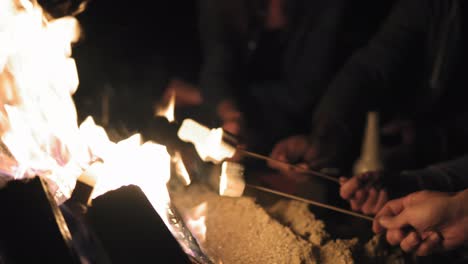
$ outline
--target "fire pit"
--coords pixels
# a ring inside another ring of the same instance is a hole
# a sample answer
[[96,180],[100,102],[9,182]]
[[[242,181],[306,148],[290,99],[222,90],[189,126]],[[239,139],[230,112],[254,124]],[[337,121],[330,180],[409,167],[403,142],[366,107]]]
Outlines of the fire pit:
[[390,250],[377,236],[369,241],[360,241],[356,238],[350,239],[332,239],[326,229],[325,223],[315,217],[306,204],[295,201],[281,200],[266,208],[256,203],[255,198],[251,197],[232,198],[228,197],[221,197],[204,185],[193,185],[188,188],[177,190],[172,193],[172,201],[179,210],[205,252],[216,263],[407,263],[402,253],[397,249]]

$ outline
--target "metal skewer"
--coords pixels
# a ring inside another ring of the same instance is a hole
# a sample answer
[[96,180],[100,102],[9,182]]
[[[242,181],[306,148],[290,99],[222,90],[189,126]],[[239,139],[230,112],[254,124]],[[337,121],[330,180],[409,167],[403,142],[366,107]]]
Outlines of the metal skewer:
[[299,166],[291,164],[290,163],[271,158],[270,157],[259,154],[245,150],[241,149],[236,150],[247,156],[267,161],[274,162],[284,165],[287,170],[289,171],[306,174],[312,175],[331,181],[335,182],[339,184],[339,180],[338,179],[323,173],[316,171],[308,169],[303,168]]
[[375,219],[372,217],[368,216],[348,210],[322,203],[307,199],[297,196],[278,191],[263,187],[249,184],[246,184],[246,186],[262,191],[266,192],[285,197],[291,199],[299,201],[313,205],[331,210],[338,212],[356,217],[370,221],[372,221]]

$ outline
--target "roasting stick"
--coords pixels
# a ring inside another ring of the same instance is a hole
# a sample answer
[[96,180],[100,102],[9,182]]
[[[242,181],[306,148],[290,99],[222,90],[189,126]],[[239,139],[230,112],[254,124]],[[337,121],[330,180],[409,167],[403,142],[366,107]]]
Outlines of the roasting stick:
[[317,171],[312,170],[303,168],[299,166],[275,159],[259,154],[245,150],[241,149],[236,150],[247,156],[267,161],[279,163],[285,166],[289,172],[290,171],[300,173],[313,175],[327,180],[335,182],[339,184],[339,180],[338,179],[323,173],[321,173]]
[[299,201],[313,205],[331,210],[338,212],[356,217],[370,221],[372,221],[375,219],[372,217],[368,216],[348,210],[322,203],[307,199],[297,196],[278,191],[256,185],[246,184],[246,186],[265,192],[266,192],[281,196],[291,199]]

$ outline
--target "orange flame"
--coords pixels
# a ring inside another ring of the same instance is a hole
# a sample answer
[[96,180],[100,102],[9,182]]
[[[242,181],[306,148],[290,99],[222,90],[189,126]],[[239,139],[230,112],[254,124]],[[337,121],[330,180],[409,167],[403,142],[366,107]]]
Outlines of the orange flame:
[[199,243],[203,244],[205,242],[206,238],[206,230],[207,230],[205,222],[206,218],[207,206],[207,202],[204,202],[195,207],[191,209],[187,216],[185,220],[188,227]]
[[157,105],[155,115],[158,116],[163,116],[167,118],[169,122],[171,122],[175,121],[175,105],[176,95],[174,90],[170,91],[170,95],[168,100],[167,102],[163,102],[159,105]]
[[[176,94],[174,90],[171,90],[169,98],[167,102],[162,102],[161,105],[157,105],[155,114],[158,116],[163,116],[167,118],[169,122],[175,121],[175,106]],[[172,162],[174,165],[175,173],[178,177],[182,179],[183,182],[186,186],[191,184],[191,179],[189,174],[182,160],[180,153],[176,152],[172,158]]]
[[[3,1],[0,4],[1,13],[0,18],[0,51],[0,129],[1,140],[9,150],[19,166],[10,166],[5,172],[14,178],[30,177],[38,174],[46,176],[53,180],[60,192],[66,194],[73,188],[76,178],[58,176],[64,173],[74,175],[79,170],[80,164],[86,162],[87,152],[80,144],[75,106],[71,97],[78,85],[78,80],[75,62],[71,57],[71,43],[77,40],[79,35],[78,24],[75,18],[69,17],[49,21],[45,19],[42,10],[35,1]],[[4,168],[8,166],[2,159],[0,167]]]
[[[71,44],[79,38],[79,28],[76,18],[69,17],[48,21],[36,1],[20,0],[0,0],[0,185],[4,184],[7,174],[8,180],[31,177],[38,175],[48,180],[52,185],[52,191],[59,204],[69,197],[77,179],[86,169],[96,180],[93,198],[111,190],[130,184],[139,186],[170,230],[174,232],[167,216],[170,200],[166,185],[170,177],[170,165],[171,159],[165,147],[151,142],[143,143],[139,133],[117,143],[110,141],[104,129],[96,124],[90,116],[78,127],[76,110],[72,97],[78,86],[78,76],[75,62],[71,57]],[[174,120],[174,95],[165,114],[170,121]],[[104,163],[96,163],[90,166],[95,157],[102,159]]]
[[[134,184],[140,186],[157,211],[164,217],[163,211],[169,201],[166,184],[170,176],[170,158],[165,147],[151,142],[142,143],[138,134],[117,143],[111,142],[103,128],[95,124],[93,119],[89,117],[78,127],[76,109],[71,95],[76,91],[79,82],[75,62],[71,57],[71,44],[79,38],[79,27],[76,18],[68,17],[48,21],[35,1],[1,0],[0,5],[0,76],[0,133],[2,141],[11,154],[11,158],[0,160],[0,170],[12,178],[21,178],[39,175],[48,179],[55,187],[55,196],[60,203],[69,196],[74,187],[77,178],[93,159],[96,155],[105,161],[102,165],[93,167],[93,171],[98,177],[93,197],[125,185]],[[2,149],[2,156],[9,157]]]

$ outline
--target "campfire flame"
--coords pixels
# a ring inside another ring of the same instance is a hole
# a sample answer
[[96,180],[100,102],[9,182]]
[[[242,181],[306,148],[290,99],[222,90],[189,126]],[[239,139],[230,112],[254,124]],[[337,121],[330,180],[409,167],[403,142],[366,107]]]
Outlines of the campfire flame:
[[[72,51],[71,44],[79,39],[79,24],[75,18],[68,17],[52,20],[47,19],[38,3],[34,0],[0,0],[0,172],[0,187],[8,180],[39,176],[44,178],[50,183],[51,191],[59,204],[69,198],[78,177],[85,171],[97,180],[93,194],[93,198],[125,185],[138,185],[171,232],[176,238],[187,235],[178,235],[173,225],[174,215],[167,186],[170,177],[171,157],[168,153],[166,147],[152,142],[143,142],[139,133],[117,143],[110,141],[104,128],[96,124],[90,116],[78,127],[77,114],[72,97],[79,84],[75,62],[71,55]],[[169,120],[174,121],[174,103],[175,99],[174,94],[167,109],[159,114],[166,116]],[[177,160],[179,174],[184,176],[186,184],[190,184],[190,178],[180,158],[174,155]],[[204,211],[197,211],[194,221],[204,221]],[[103,162],[93,163],[97,158]]]
[[193,234],[199,243],[202,244],[205,242],[206,238],[206,224],[205,224],[207,208],[207,202],[204,202],[197,206],[191,209],[191,210],[188,214],[188,216],[185,221],[192,234]]
[[[156,107],[155,116],[161,116],[166,117],[169,122],[175,122],[175,105],[176,95],[175,91],[171,91],[168,101],[159,103]],[[184,185],[187,186],[191,184],[191,179],[189,174],[182,160],[181,154],[176,151],[172,157],[172,163],[174,164],[175,174],[182,180]]]
[[182,158],[179,152],[176,152],[173,156],[172,160],[175,165],[175,172],[182,180],[184,185],[187,186],[191,184],[191,179],[189,174],[182,160]]
[[237,163],[228,161],[222,162],[221,172],[219,184],[219,194],[222,196],[235,197],[239,197],[243,194],[245,187],[245,182],[243,177],[244,173],[244,167]]
[[155,114],[157,116],[163,116],[167,118],[169,122],[171,122],[175,121],[175,104],[176,96],[175,91],[171,91],[167,101],[160,102],[160,103],[156,105],[156,109]]
[[75,18],[69,17],[53,20],[45,19],[42,10],[35,1],[17,1],[1,0],[0,7],[2,14],[0,18],[0,81],[0,135],[5,147],[3,154],[10,153],[10,159],[1,160],[2,173],[16,179],[38,175],[45,176],[54,183],[58,193],[69,194],[73,188],[76,177],[64,177],[60,175],[79,175],[80,168],[89,158],[88,150],[81,143],[77,122],[76,110],[71,96],[78,87],[78,77],[75,62],[71,57],[71,44],[77,40],[79,35],[79,25]]
[[71,44],[79,39],[79,26],[77,20],[71,16],[49,21],[36,1],[20,0],[0,0],[0,7],[0,115],[1,152],[0,169],[3,179],[19,179],[37,176],[46,178],[51,185],[57,201],[61,203],[69,197],[80,174],[87,169],[97,156],[105,162],[92,168],[97,180],[93,197],[125,185],[133,184],[140,187],[163,220],[168,224],[166,212],[170,200],[166,185],[170,176],[170,157],[165,147],[151,142],[142,143],[141,137],[137,134],[116,143],[110,141],[104,129],[96,124],[90,116],[78,127],[76,110],[72,97],[78,86],[78,76],[75,62],[71,55]]

